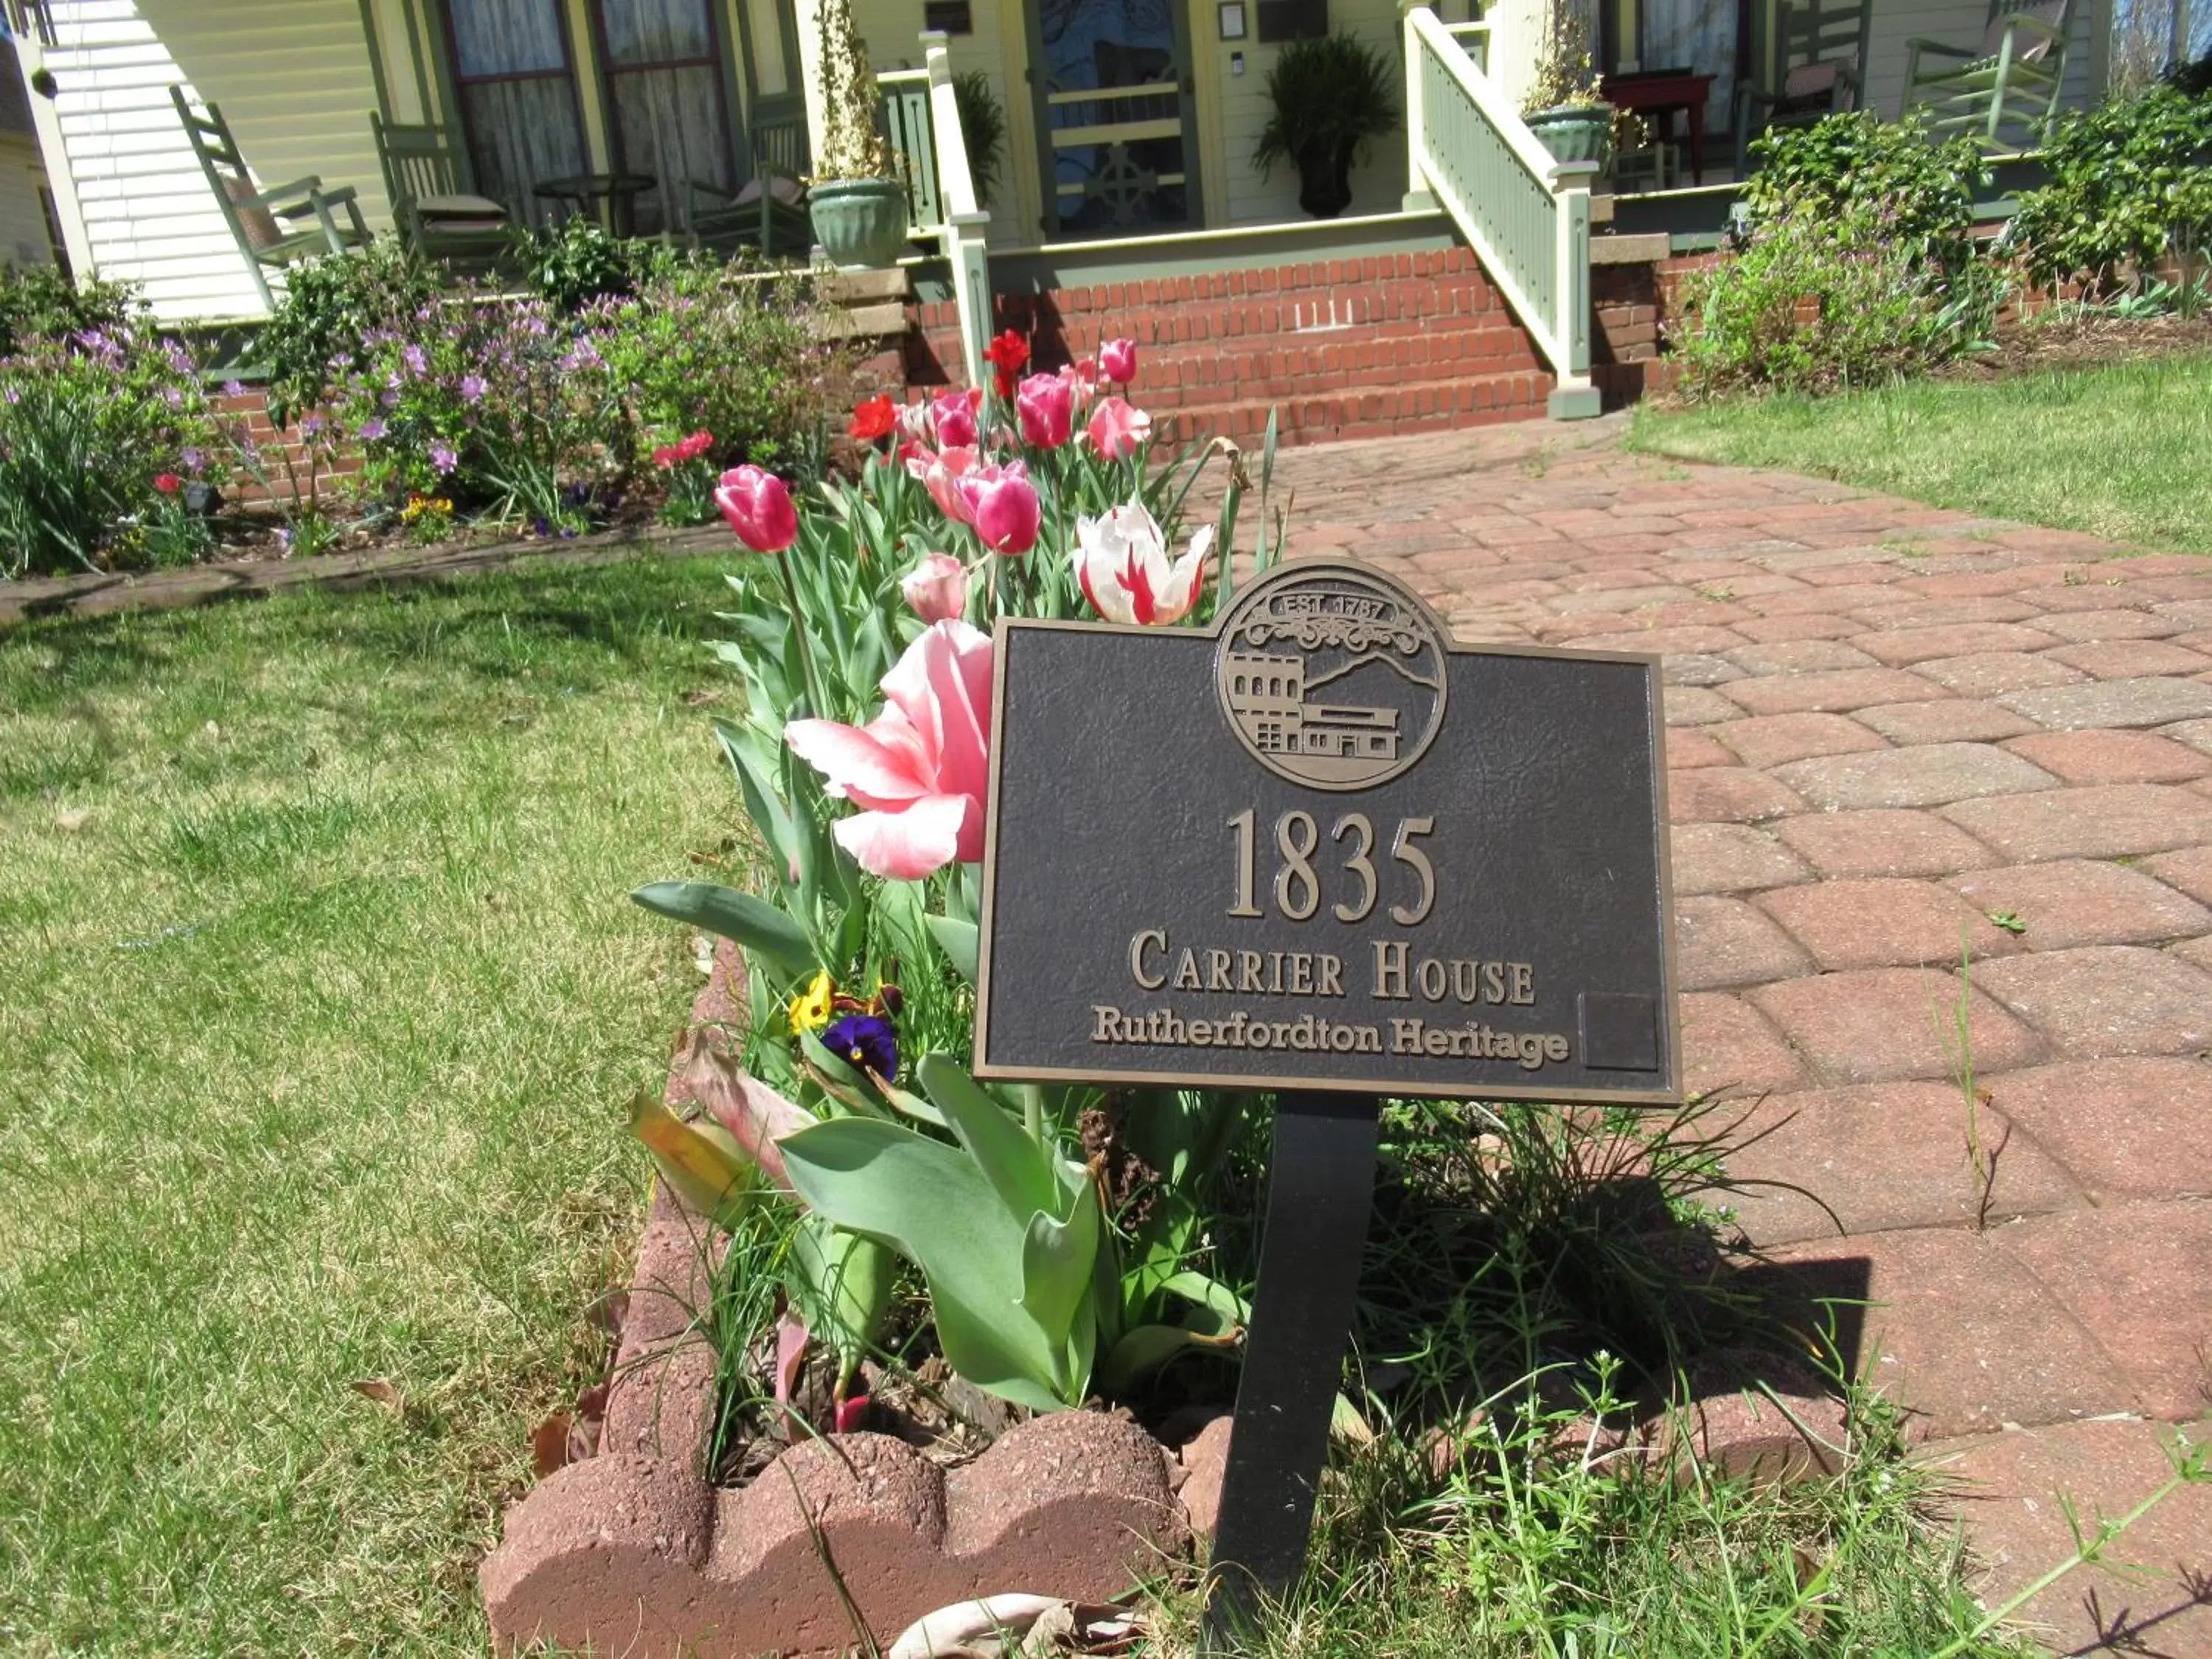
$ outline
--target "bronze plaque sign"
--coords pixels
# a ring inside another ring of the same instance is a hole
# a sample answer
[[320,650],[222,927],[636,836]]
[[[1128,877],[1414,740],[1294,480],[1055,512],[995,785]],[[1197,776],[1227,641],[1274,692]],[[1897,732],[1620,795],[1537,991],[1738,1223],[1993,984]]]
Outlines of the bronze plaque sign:
[[1348,562],[1294,561],[1237,596],[1212,632],[1006,619],[1000,626],[975,1069],[982,1077],[1660,1104],[1680,1098],[1679,1042],[1673,1011],[1660,681],[1656,658],[1455,645],[1419,597],[1385,576]]

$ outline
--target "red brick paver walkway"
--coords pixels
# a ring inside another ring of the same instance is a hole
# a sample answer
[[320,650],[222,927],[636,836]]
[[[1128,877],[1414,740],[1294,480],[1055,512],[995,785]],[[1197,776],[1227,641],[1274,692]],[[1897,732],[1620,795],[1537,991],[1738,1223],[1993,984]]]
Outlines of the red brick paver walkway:
[[[1781,1260],[1846,1268],[1867,1285],[1862,1367],[1911,1408],[1920,1443],[1955,1460],[1992,1598],[2011,1593],[2072,1548],[2058,1492],[2118,1516],[2159,1482],[2161,1443],[2212,1406],[2212,559],[2127,556],[2087,536],[1989,520],[1786,474],[1680,465],[1616,452],[1606,433],[1520,428],[1298,452],[1277,471],[1297,492],[1292,550],[1369,559],[1421,590],[1464,639],[1663,652],[1687,1073],[1693,1088],[1739,1098],[1766,1138],[1731,1161],[1731,1173],[1804,1187],[1734,1200],[1753,1243]],[[2212,1490],[2179,1494],[2115,1553],[2160,1576],[2077,1573],[2033,1606],[2058,1649],[2212,1656]],[[1963,1008],[1979,1102],[1970,1129],[1955,1031]],[[1985,1193],[1966,1151],[1971,1132],[1995,1165]]]

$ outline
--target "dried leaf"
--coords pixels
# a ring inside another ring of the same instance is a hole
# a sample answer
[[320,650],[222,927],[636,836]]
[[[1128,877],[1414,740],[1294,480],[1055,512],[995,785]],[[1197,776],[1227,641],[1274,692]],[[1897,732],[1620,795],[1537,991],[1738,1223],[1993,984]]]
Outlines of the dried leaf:
[[358,1394],[397,1413],[404,1413],[404,1397],[397,1386],[384,1378],[355,1379],[349,1385]]
[[716,1050],[711,1035],[702,1028],[692,1036],[678,1092],[692,1099],[727,1131],[773,1183],[787,1189],[789,1183],[778,1140],[816,1123],[814,1115],[750,1076],[735,1062]]
[[89,809],[77,808],[64,811],[57,814],[53,821],[54,828],[58,831],[65,833],[76,833],[84,829],[90,817]]
[[627,1319],[629,1297],[627,1288],[617,1287],[608,1290],[594,1299],[586,1310],[586,1322],[618,1341]]
[[553,1414],[540,1424],[532,1432],[533,1460],[538,1476],[543,1480],[570,1462],[571,1420],[567,1413]]
[[682,700],[686,706],[695,708],[701,707],[718,701],[721,694],[716,690],[709,689],[699,689],[684,693]]

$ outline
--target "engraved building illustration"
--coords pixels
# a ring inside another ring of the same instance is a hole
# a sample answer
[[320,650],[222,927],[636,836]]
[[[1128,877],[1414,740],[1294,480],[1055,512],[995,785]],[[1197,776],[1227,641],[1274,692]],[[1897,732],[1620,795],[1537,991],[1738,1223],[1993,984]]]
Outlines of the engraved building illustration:
[[1392,708],[1328,705],[1306,702],[1305,665],[1302,657],[1231,650],[1223,663],[1229,708],[1251,744],[1261,753],[1310,756],[1385,762],[1396,758],[1400,745],[1399,711]]

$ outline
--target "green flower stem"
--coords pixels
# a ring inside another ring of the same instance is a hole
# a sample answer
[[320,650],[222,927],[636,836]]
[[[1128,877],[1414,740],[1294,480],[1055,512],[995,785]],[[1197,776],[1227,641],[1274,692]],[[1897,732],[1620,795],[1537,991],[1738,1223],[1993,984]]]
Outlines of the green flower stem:
[[823,699],[817,673],[793,573],[789,565],[791,549],[772,556],[781,576],[789,604],[791,623],[796,636],[801,668],[811,707],[809,712],[817,717],[828,718],[830,712]]

